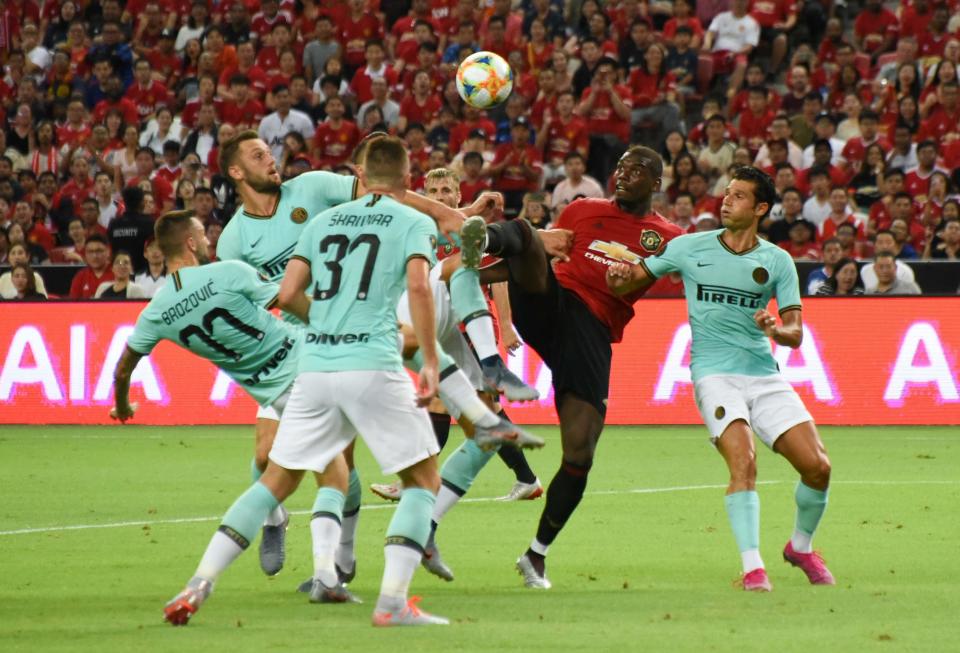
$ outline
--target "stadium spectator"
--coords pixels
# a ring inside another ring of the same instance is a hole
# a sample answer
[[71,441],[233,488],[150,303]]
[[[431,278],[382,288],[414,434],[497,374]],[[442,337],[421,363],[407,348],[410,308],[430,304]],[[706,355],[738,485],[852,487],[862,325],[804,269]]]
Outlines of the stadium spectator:
[[[307,81],[311,85],[321,74],[325,67],[326,63],[330,58],[340,56],[342,48],[335,36],[334,29],[334,24],[330,16],[321,12],[316,18],[314,38],[305,45],[303,53],[303,65]],[[242,3],[235,3],[241,7],[243,7]]]
[[899,22],[895,14],[883,7],[881,0],[865,0],[864,6],[856,18],[854,25],[854,38],[858,49],[870,55],[874,63],[880,54],[894,50],[899,28]]
[[617,83],[618,61],[606,56],[598,62],[595,75],[589,87],[583,91],[578,109],[579,114],[585,117],[590,135],[588,170],[596,179],[609,179],[617,161],[625,150],[630,136],[630,124],[632,99],[629,87]]
[[873,268],[875,279],[864,280],[865,294],[908,295],[921,295],[921,288],[913,281],[907,281],[898,277],[896,259],[893,253],[887,252],[878,252],[874,258]]
[[326,120],[318,125],[315,133],[308,136],[301,131],[305,138],[313,140],[313,157],[317,162],[320,169],[330,170],[348,160],[354,148],[360,139],[359,129],[355,123],[345,118],[346,108],[344,100],[336,95],[327,99],[325,104]]
[[843,249],[840,241],[835,238],[831,238],[824,241],[822,248],[822,256],[823,266],[813,270],[808,274],[806,282],[806,293],[810,295],[819,294],[818,291],[828,279],[834,277],[837,270],[838,263],[843,257]]
[[845,223],[854,225],[857,229],[859,238],[865,238],[865,228],[849,209],[847,193],[845,188],[836,186],[831,189],[828,201],[830,210],[825,220],[818,227],[818,239],[822,242],[832,238],[835,234],[838,226]]
[[918,166],[911,170],[907,170],[904,179],[904,190],[920,201],[924,202],[929,190],[929,181],[934,172],[948,172],[936,166],[939,147],[936,141],[927,139],[921,141],[917,147],[917,154]]
[[[275,111],[261,119],[258,131],[259,135],[271,148],[274,158],[279,160],[282,154],[283,144],[283,137],[290,131],[297,131],[308,141],[314,137],[315,131],[313,122],[309,116],[300,111],[292,109],[292,99],[288,87],[284,85],[278,85],[272,89],[272,94],[275,105]],[[329,100],[327,110],[329,115]]]
[[644,55],[644,62],[630,73],[628,82],[632,95],[631,123],[633,128],[632,142],[641,142],[650,147],[659,147],[668,133],[677,129],[680,125],[680,108],[677,103],[677,79],[673,72],[667,69],[665,63],[667,52],[663,46],[655,43],[648,47]]
[[866,148],[862,162],[859,166],[859,172],[849,181],[848,188],[852,193],[852,200],[855,211],[867,213],[871,206],[882,199],[881,188],[883,184],[884,166],[884,150],[881,144],[875,143]]
[[83,221],[79,218],[72,219],[68,226],[67,239],[67,244],[53,249],[50,253],[50,262],[57,264],[84,264],[84,260],[83,256],[86,240],[86,232]]
[[570,154],[577,152],[585,162],[589,152],[589,136],[586,123],[582,118],[574,114],[575,99],[571,91],[565,91],[557,94],[556,109],[543,124],[542,128],[537,132],[536,147],[544,153],[544,184],[549,188],[564,180],[565,161]]
[[70,299],[91,299],[102,282],[113,280],[114,275],[110,267],[109,249],[106,238],[95,233],[87,238],[84,257],[88,266],[74,274],[69,295]]
[[9,283],[12,290],[12,296],[2,295],[2,299],[9,301],[43,301],[47,299],[46,295],[38,291],[36,281],[36,274],[32,269],[29,264],[22,262],[14,263],[9,272],[0,277],[0,286],[4,285],[3,282],[3,277],[9,276]]
[[788,233],[788,240],[777,244],[788,252],[793,259],[820,261],[821,252],[815,241],[816,228],[814,224],[804,219],[800,219],[791,224]]
[[[29,265],[29,255],[25,246],[21,243],[10,243],[7,255],[7,262],[11,267],[19,265]],[[9,271],[0,275],[0,296],[4,299],[11,299],[16,295],[17,291],[14,285],[11,272]],[[43,279],[36,271],[33,271],[33,277],[37,292],[46,297],[47,293]]]
[[504,194],[505,214],[511,217],[517,215],[521,208],[524,194],[538,189],[542,172],[541,155],[537,148],[529,143],[530,131],[529,119],[521,116],[513,121],[511,128],[511,141],[497,146],[494,159],[487,167],[485,174],[492,178],[494,186]]
[[732,97],[743,82],[749,56],[759,43],[760,35],[760,27],[756,20],[747,13],[747,0],[731,0],[731,9],[717,14],[710,23],[704,42],[704,51],[712,53],[715,74],[730,75],[728,84],[727,97]]
[[[371,80],[370,87],[372,98],[358,108],[357,114],[361,122],[366,118],[366,114],[373,109],[379,110],[382,122],[399,133],[405,132],[408,121],[421,123],[427,125],[432,129],[436,124],[441,105],[439,99],[431,92],[428,72],[420,71],[415,79],[413,94],[407,97],[403,102],[414,104],[418,101],[413,98],[422,96],[425,106],[421,109],[413,110],[407,105],[408,111],[404,114],[404,104],[399,104],[389,97],[390,86],[384,77],[375,77]],[[416,82],[416,78],[420,78],[420,87]],[[423,77],[427,77],[425,86]]]
[[22,246],[27,255],[27,262],[33,265],[38,265],[48,261],[48,253],[44,248],[37,244],[29,241],[21,223],[17,221],[12,221],[7,227],[7,238],[11,249],[16,245]]
[[113,253],[124,251],[133,264],[131,272],[144,269],[146,262],[143,253],[146,242],[153,237],[153,220],[145,213],[144,198],[144,191],[137,186],[129,186],[123,189],[122,194],[125,211],[121,216],[113,220],[108,228],[108,237]]
[[552,221],[552,215],[547,194],[540,192],[532,192],[525,195],[522,202],[522,208],[517,218],[526,220],[537,229],[546,229],[550,228]]
[[928,232],[928,237],[923,253],[923,260],[960,260],[960,220],[955,218],[944,221],[941,234],[934,245],[934,236],[932,227]]
[[130,279],[134,273],[130,255],[126,251],[118,250],[113,254],[112,269],[114,279],[102,282],[97,288],[94,294],[94,298],[111,300],[120,299],[142,299],[146,297],[144,290]]
[[854,259],[843,257],[838,259],[832,267],[832,273],[817,288],[815,292],[809,293],[821,296],[837,296],[864,295],[863,281],[860,277],[858,265]]

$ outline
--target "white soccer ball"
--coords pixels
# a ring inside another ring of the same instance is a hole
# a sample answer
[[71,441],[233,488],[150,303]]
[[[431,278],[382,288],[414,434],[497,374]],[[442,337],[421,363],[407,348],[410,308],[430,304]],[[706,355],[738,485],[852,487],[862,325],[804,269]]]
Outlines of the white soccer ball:
[[495,106],[505,101],[513,90],[513,73],[508,63],[500,55],[487,51],[479,51],[465,58],[457,70],[456,83],[459,94],[465,102],[476,108],[485,109]]

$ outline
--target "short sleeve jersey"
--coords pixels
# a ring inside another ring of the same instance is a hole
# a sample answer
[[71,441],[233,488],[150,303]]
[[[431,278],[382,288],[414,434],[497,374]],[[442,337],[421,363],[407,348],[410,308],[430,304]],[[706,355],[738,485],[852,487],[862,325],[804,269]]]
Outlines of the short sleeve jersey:
[[293,255],[310,266],[312,280],[307,292],[312,298],[304,350],[299,367],[299,372],[318,372],[372,370],[394,371],[403,369],[397,345],[396,307],[400,296],[406,287],[406,265],[410,259],[418,257],[427,260],[432,267],[436,260],[436,224],[428,217],[390,198],[369,193],[364,197],[328,210],[315,217],[306,228]]
[[310,219],[333,206],[352,200],[357,189],[357,178],[350,176],[345,176],[319,171],[304,173],[282,184],[276,206],[272,214],[266,216],[249,213],[241,205],[224,228],[217,245],[217,255],[220,260],[241,260],[251,265],[270,281],[278,282],[282,277],[287,263],[305,226]]
[[169,340],[216,365],[248,392],[261,405],[270,405],[293,383],[303,338],[302,329],[283,322],[268,312],[277,297],[278,285],[264,280],[251,266],[239,261],[223,261],[201,266],[186,268],[174,272],[141,313],[126,345],[137,354],[148,355],[161,340]]
[[671,241],[664,251],[640,262],[652,276],[657,278],[671,272],[680,272],[684,282],[689,322],[692,330],[691,373],[695,381],[710,375],[731,374],[762,376],[777,374],[778,368],[772,354],[769,340],[756,325],[753,316],[758,309],[765,308],[772,297],[776,297],[780,313],[801,307],[800,292],[796,268],[788,253],[775,245],[761,239],[755,247],[739,254],[729,249],[721,240],[722,232],[710,231],[678,237]]
[[683,232],[680,228],[668,222],[655,213],[639,216],[621,210],[615,201],[600,199],[583,199],[572,202],[561,214],[556,227],[573,231],[573,244],[569,254],[569,262],[558,263],[554,269],[559,284],[574,293],[590,310],[594,316],[609,327],[612,342],[620,342],[625,327],[634,314],[632,305],[644,292],[619,297],[610,292],[606,284],[606,270],[613,264],[620,261],[636,264],[646,257],[661,251],[666,243]]

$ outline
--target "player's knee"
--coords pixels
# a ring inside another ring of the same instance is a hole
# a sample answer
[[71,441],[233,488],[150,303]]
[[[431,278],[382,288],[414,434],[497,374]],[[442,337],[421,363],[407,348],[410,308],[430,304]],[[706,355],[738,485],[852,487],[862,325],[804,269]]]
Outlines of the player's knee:
[[829,459],[825,453],[821,453],[817,458],[811,469],[805,474],[806,478],[806,484],[816,489],[826,489],[829,484],[831,472],[831,464]]
[[742,485],[747,487],[747,489],[752,489],[756,482],[757,474],[756,455],[754,451],[745,454],[734,464],[730,466],[730,471],[731,483],[738,486]]

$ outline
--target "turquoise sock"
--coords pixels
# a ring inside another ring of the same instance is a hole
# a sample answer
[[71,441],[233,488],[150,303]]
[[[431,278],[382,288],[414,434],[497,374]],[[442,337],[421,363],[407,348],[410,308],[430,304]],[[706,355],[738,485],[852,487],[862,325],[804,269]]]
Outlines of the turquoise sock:
[[460,489],[464,492],[468,491],[476,477],[489,460],[495,455],[496,451],[485,452],[478,447],[472,439],[467,439],[445,461],[441,469],[441,476],[442,480]]
[[756,491],[742,491],[725,496],[725,505],[729,520],[740,552],[759,549],[759,534],[760,512],[759,496]]
[[355,512],[360,508],[362,499],[362,490],[360,477],[357,469],[352,469],[349,475],[348,488],[343,509],[343,513],[348,514]]
[[[452,366],[456,368],[456,363],[452,357],[444,351],[438,342],[436,347],[438,356],[439,368],[439,372],[443,372]],[[423,356],[419,348],[412,358],[405,361],[405,365],[414,372],[419,372],[423,365]]]
[[795,498],[797,506],[796,529],[801,532],[812,537],[825,511],[828,500],[828,490],[820,491],[809,487],[802,482],[798,482],[795,493]]
[[425,546],[430,533],[430,526],[431,516],[436,497],[431,491],[420,488],[409,488],[402,491],[400,501],[387,530],[387,543],[390,544],[392,539],[400,539],[412,541],[421,547]]
[[327,487],[322,487],[318,489],[312,511],[314,516],[321,512],[324,516],[329,515],[335,517],[337,521],[341,521],[344,508],[344,504],[345,498],[344,494],[335,488]]
[[254,484],[259,480],[262,475],[262,471],[258,469],[255,459],[251,459],[251,479]]
[[222,527],[227,527],[245,539],[248,544],[254,540],[264,521],[271,512],[280,504],[270,490],[260,483],[256,481],[245,493],[239,497],[229,509],[222,520]]
[[451,305],[457,320],[462,322],[472,315],[479,313],[489,313],[487,301],[479,282],[479,271],[461,267],[452,274],[449,283]]

